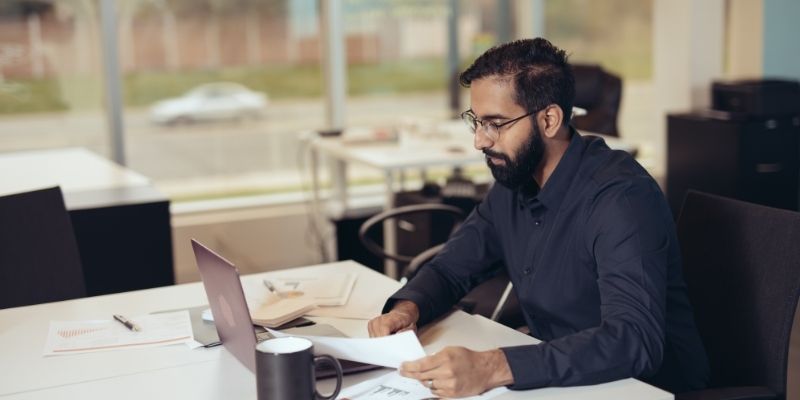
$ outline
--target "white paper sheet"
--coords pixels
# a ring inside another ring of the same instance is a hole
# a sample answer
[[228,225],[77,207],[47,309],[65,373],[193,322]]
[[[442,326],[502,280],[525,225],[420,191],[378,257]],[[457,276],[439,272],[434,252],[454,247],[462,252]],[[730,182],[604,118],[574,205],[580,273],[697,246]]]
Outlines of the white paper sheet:
[[129,318],[141,327],[140,331],[132,331],[113,319],[107,320],[77,321],[51,321],[48,335],[44,350],[44,355],[48,356],[147,347],[152,347],[182,343],[189,343],[194,341],[190,318],[188,311],[184,310],[179,312],[150,314]]
[[346,273],[344,274],[331,274],[319,276],[302,276],[284,275],[264,280],[271,282],[279,292],[290,294],[298,294],[302,296],[311,298],[319,306],[341,306],[347,304],[357,278],[356,273]]
[[388,336],[376,338],[346,338],[290,334],[268,329],[271,334],[276,337],[293,336],[307,338],[313,342],[315,354],[328,354],[337,358],[393,368],[398,368],[402,362],[416,360],[426,355],[422,346],[413,331],[408,331]]
[[[344,388],[336,399],[343,400],[360,400],[364,399],[375,400],[415,400],[438,399],[429,389],[416,380],[400,376],[396,370],[380,377],[362,382],[352,386]],[[497,387],[480,395],[464,398],[473,400],[484,399],[489,399],[495,397],[508,391],[507,387]]]

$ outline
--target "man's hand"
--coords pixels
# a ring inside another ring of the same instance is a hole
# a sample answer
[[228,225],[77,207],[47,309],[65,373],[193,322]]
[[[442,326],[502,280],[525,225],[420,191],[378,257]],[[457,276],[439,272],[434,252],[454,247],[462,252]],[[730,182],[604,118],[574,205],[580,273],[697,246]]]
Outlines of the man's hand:
[[462,397],[480,394],[492,388],[513,383],[513,377],[504,353],[500,349],[478,352],[461,347],[448,347],[430,356],[415,361],[403,363],[399,371],[402,376],[417,379],[430,389],[436,396],[447,397]]
[[419,318],[419,310],[416,304],[410,301],[405,300],[397,302],[392,310],[387,313],[370,320],[368,324],[368,329],[370,337],[376,337],[385,336],[407,330],[416,330],[416,323]]

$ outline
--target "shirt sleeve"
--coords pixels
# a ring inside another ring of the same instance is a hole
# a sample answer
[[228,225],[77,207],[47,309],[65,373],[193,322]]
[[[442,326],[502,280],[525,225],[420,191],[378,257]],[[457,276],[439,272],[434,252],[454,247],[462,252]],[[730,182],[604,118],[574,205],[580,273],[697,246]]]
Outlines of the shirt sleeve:
[[414,277],[402,288],[388,299],[382,312],[388,312],[398,300],[409,300],[417,304],[420,311],[419,325],[423,325],[445,313],[475,286],[484,280],[501,254],[499,244],[492,220],[492,206],[493,188],[487,195],[482,203],[478,205],[448,241],[443,249],[429,262],[422,266]]
[[592,328],[536,345],[503,348],[514,378],[513,390],[547,386],[563,386],[592,384],[655,373],[661,364],[665,339],[665,326],[667,275],[670,248],[677,245],[674,226],[662,194],[654,183],[641,179],[612,184],[602,189],[589,209],[585,236],[587,249],[594,257],[600,297],[600,325]]

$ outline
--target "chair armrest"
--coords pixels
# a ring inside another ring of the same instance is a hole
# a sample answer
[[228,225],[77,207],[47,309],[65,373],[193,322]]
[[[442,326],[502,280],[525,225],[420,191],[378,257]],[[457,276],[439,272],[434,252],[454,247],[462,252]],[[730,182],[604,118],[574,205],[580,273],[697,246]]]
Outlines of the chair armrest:
[[382,223],[387,220],[396,218],[412,214],[425,213],[440,213],[443,215],[449,215],[453,220],[455,226],[464,219],[464,213],[459,207],[436,203],[426,203],[399,207],[387,210],[375,215],[367,220],[360,226],[358,234],[359,239],[365,248],[373,254],[379,257],[392,260],[403,263],[410,263],[414,258],[414,256],[391,253],[368,237],[367,233],[375,226]]
[[778,395],[768,388],[764,387],[748,386],[744,387],[728,387],[708,389],[677,394],[675,396],[675,400],[771,400],[778,399]]

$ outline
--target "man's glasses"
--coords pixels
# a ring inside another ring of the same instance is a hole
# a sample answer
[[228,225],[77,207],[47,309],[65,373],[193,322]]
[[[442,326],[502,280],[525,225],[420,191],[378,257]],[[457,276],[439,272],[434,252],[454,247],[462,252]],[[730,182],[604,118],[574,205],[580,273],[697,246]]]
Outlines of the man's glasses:
[[499,124],[491,121],[483,120],[479,119],[472,110],[467,110],[461,114],[461,118],[469,128],[474,135],[480,127],[482,128],[485,135],[492,141],[497,141],[501,130],[504,126],[508,126],[524,118],[534,114],[539,110],[533,111],[521,116],[504,122]]

